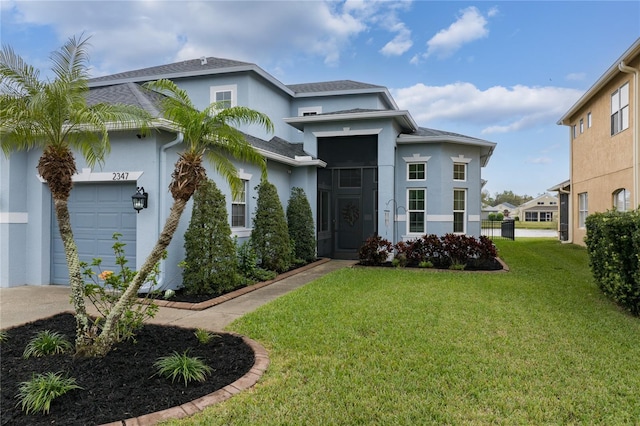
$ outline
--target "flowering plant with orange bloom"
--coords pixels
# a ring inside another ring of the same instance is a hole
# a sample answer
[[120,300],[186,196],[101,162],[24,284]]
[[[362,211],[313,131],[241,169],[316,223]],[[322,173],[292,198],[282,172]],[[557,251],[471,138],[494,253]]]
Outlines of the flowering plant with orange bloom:
[[[91,263],[81,262],[82,274],[88,279],[85,283],[84,295],[94,306],[100,315],[93,321],[92,332],[98,334],[103,320],[107,316],[122,294],[128,287],[137,272],[128,268],[124,248],[125,244],[119,241],[120,234],[115,233],[113,237],[115,241],[113,248],[116,259],[115,263],[120,269],[116,271],[108,270],[101,270],[102,259],[95,257]],[[128,303],[125,313],[118,322],[118,341],[134,338],[135,333],[143,324],[146,319],[155,316],[159,306],[153,303],[141,303],[136,299]],[[157,284],[158,264],[155,269],[146,280],[151,283],[151,289]]]

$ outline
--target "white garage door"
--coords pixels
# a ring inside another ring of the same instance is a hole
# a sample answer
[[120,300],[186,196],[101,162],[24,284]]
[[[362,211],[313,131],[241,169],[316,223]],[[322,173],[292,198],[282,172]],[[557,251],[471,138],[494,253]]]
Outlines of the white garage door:
[[[78,248],[80,260],[90,264],[94,258],[102,258],[102,270],[118,271],[112,247],[114,242],[113,234],[117,232],[121,234],[120,241],[127,245],[124,247],[129,269],[136,270],[136,213],[132,206],[131,196],[135,193],[136,188],[134,183],[100,183],[98,184],[75,184],[70,196],[68,204],[73,232]],[[53,284],[59,284],[68,285],[68,271],[62,241],[60,236],[54,211],[52,217],[52,251],[51,280]]]

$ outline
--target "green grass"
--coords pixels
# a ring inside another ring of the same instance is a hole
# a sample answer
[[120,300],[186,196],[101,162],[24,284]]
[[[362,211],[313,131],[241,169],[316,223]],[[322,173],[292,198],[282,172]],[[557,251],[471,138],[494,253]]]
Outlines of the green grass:
[[422,424],[636,424],[640,416],[640,368],[640,319],[629,316],[603,297],[590,276],[585,249],[548,239],[529,239],[521,241],[498,241],[501,257],[512,267],[509,273],[440,272],[419,270],[353,268],[337,271],[277,300],[234,322],[230,328],[261,342],[270,353],[271,365],[254,389],[244,392],[189,419],[169,422],[178,425],[233,425]]
[[536,222],[516,221],[514,226],[518,229],[539,229],[558,230],[558,223],[554,221],[555,222]]

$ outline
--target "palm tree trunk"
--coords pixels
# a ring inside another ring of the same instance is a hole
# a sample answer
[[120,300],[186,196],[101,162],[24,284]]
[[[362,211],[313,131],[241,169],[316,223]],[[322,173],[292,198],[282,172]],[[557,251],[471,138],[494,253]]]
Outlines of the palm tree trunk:
[[73,236],[70,219],[67,201],[62,199],[54,198],[54,206],[59,229],[64,248],[69,275],[69,282],[71,290],[71,300],[74,306],[76,323],[76,347],[82,347],[90,340],[89,335],[89,320],[86,311],[84,296],[84,282],[82,277],[78,252],[76,243]]
[[124,312],[129,301],[136,297],[140,288],[145,282],[149,274],[154,268],[157,263],[161,260],[167,247],[170,243],[179,223],[180,218],[187,204],[187,200],[179,199],[175,199],[168,218],[155,246],[140,269],[136,274],[130,284],[106,317],[101,333],[92,346],[85,348],[85,354],[91,356],[102,356],[109,352],[111,348],[116,341],[117,323]]

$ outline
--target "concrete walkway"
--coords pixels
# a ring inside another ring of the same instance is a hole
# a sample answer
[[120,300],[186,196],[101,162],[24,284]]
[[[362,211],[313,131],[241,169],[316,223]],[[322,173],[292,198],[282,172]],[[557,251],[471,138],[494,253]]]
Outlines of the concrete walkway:
[[[353,265],[356,261],[332,260],[327,262],[226,302],[201,311],[197,311],[160,307],[156,317],[150,320],[149,323],[172,325],[194,328],[203,328],[213,331],[221,331],[234,320],[256,309],[262,305],[335,270]],[[4,329],[54,315],[63,312],[73,310],[70,300],[70,289],[66,286],[22,286],[10,288],[0,288],[0,329]],[[87,308],[91,314],[93,307],[89,304]]]

